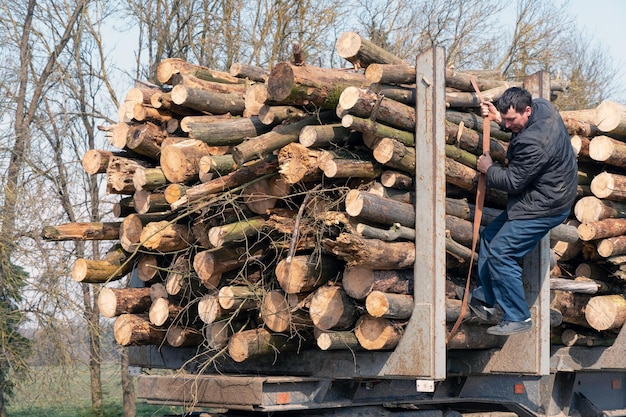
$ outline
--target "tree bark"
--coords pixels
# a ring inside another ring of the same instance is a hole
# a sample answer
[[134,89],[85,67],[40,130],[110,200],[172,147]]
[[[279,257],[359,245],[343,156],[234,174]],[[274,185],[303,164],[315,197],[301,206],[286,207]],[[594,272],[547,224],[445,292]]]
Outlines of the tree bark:
[[585,327],[590,327],[585,317],[584,311],[588,302],[591,297],[586,294],[582,294],[566,291],[555,290],[551,292],[553,296],[550,305],[550,307],[561,312],[563,318],[563,322],[577,325]]
[[224,83],[237,84],[244,82],[244,81],[224,72],[212,70],[202,66],[192,64],[178,58],[168,58],[160,60],[156,70],[156,74],[158,81],[164,84],[171,84],[171,79],[174,74],[185,74],[192,75],[198,78],[205,80]]
[[347,262],[348,266],[358,266],[366,268],[385,270],[392,269],[404,269],[413,266],[415,259],[415,244],[412,242],[386,242],[375,239],[366,239],[347,233],[342,233],[334,240],[328,239],[324,239],[322,243],[325,249]]
[[142,246],[149,250],[160,252],[172,252],[184,249],[192,245],[195,240],[189,227],[183,224],[178,224],[167,221],[161,221],[157,222],[150,222],[143,227],[140,237],[140,241]]
[[220,114],[243,115],[245,107],[245,102],[242,94],[232,94],[216,93],[196,88],[186,87],[183,85],[176,85],[171,92],[172,99],[175,104],[193,109],[202,112],[214,114]]
[[150,287],[138,288],[114,288],[106,287],[101,289],[98,298],[98,307],[100,312],[104,317],[111,318],[126,313],[145,313],[149,308],[152,301],[150,295]]
[[240,286],[232,285],[226,286],[219,289],[218,300],[222,307],[227,310],[244,310],[257,309],[261,303],[261,301],[264,297],[264,290],[255,290],[248,286],[238,285]]
[[620,218],[608,218],[602,220],[580,224],[578,227],[578,234],[581,240],[586,241],[618,236],[626,234],[626,219]]
[[399,64],[383,64],[373,63],[367,67],[365,74],[366,78],[370,83],[393,84],[415,84],[416,80],[416,68],[405,63]]
[[160,327],[171,324],[173,319],[174,319],[180,314],[184,307],[172,302],[166,298],[160,298],[153,301],[149,310],[149,319],[152,324],[158,327]]
[[[151,191],[156,189],[165,187],[168,183],[167,178],[160,167],[152,168],[147,168],[139,167],[133,175],[133,182],[136,192],[139,192],[143,190]],[[169,210],[169,205],[167,209]]]
[[141,123],[129,127],[126,140],[126,144],[127,148],[132,150],[138,154],[143,155],[149,158],[157,160],[159,159],[161,151],[161,145],[167,136],[167,132],[160,127],[152,123]]
[[374,179],[378,178],[381,173],[380,165],[374,161],[364,159],[358,155],[353,155],[351,159],[339,158],[326,159],[324,163],[320,164],[320,168],[326,177],[331,178],[347,178]]
[[122,346],[153,345],[160,345],[165,341],[166,330],[159,329],[150,323],[145,316],[132,314],[122,314],[115,320],[114,327],[114,336],[117,343]]
[[353,85],[344,89],[339,99],[339,105],[344,112],[351,115],[366,119],[371,118],[382,124],[406,131],[410,132],[414,132],[415,126],[415,109],[411,106],[392,100],[368,90],[363,89]]
[[410,318],[414,309],[414,300],[412,295],[408,294],[399,294],[387,293],[379,291],[372,291],[367,297],[365,301],[367,313],[374,317],[379,317],[397,320],[404,320]]
[[611,237],[600,240],[597,244],[597,251],[599,255],[606,258],[614,256],[626,254],[626,236],[622,235],[622,236]]
[[132,264],[128,262],[120,263],[120,262],[104,260],[93,260],[80,258],[75,261],[72,268],[72,277],[76,282],[92,284],[101,284],[121,279],[124,276],[132,269]]
[[406,227],[415,228],[415,209],[413,205],[381,197],[374,194],[353,189],[347,193],[345,203],[346,207],[346,211],[350,216],[387,225],[392,225],[396,223]]
[[41,237],[47,240],[55,241],[76,240],[115,240],[119,238],[121,222],[75,222],[52,226],[45,226],[42,231]]
[[198,316],[203,323],[207,324],[211,324],[221,319],[226,318],[231,314],[230,310],[227,310],[221,307],[219,303],[219,297],[215,294],[207,294],[200,298],[198,302]]
[[361,350],[364,348],[361,347],[357,338],[353,331],[332,331],[328,332],[324,331],[316,331],[316,341],[319,348],[324,351],[335,350]]
[[135,210],[140,215],[151,213],[163,213],[170,210],[170,205],[165,198],[164,194],[158,192],[143,190],[136,190],[133,196]]
[[317,125],[306,126],[300,131],[299,138],[299,143],[308,148],[316,148],[327,147],[330,145],[335,145],[340,146],[348,142],[351,137],[351,131],[343,126],[339,123],[333,123],[335,124]]

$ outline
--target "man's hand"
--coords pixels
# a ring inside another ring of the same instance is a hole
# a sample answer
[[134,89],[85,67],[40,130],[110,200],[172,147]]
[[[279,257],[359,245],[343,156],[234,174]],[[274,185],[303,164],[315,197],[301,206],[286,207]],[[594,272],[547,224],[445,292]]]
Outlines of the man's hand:
[[502,121],[500,112],[498,111],[492,102],[486,102],[486,101],[481,103],[481,113],[483,117],[488,117],[490,121],[491,120],[495,121],[496,123],[501,124]]
[[492,159],[489,153],[486,153],[478,157],[477,164],[477,168],[481,173],[486,174],[488,169],[493,163]]

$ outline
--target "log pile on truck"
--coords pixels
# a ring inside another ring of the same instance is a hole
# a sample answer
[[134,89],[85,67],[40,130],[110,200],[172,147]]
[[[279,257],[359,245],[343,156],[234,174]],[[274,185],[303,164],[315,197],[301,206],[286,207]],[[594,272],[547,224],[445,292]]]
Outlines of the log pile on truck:
[[[120,196],[112,211],[117,220],[99,223],[73,223],[44,227],[42,234],[48,240],[109,240],[115,243],[103,259],[77,259],[71,271],[75,281],[101,286],[98,304],[101,315],[114,319],[114,337],[121,346],[146,345],[197,346],[204,351],[224,352],[237,363],[258,356],[312,349],[390,350],[396,346],[413,311],[413,285],[415,254],[421,247],[413,226],[421,220],[412,203],[421,197],[414,187],[415,163],[415,67],[349,31],[338,39],[335,51],[354,66],[348,69],[322,68],[305,63],[299,54],[270,70],[237,63],[226,73],[175,59],[164,59],[157,67],[158,86],[146,84],[130,90],[119,110],[119,123],[102,128],[114,150],[89,150],[82,161],[86,173],[105,176],[107,193]],[[551,272],[553,344],[609,344],[626,319],[622,280],[626,272],[626,107],[606,101],[595,108],[562,113],[580,162],[579,199],[568,222],[550,232],[555,265]],[[446,243],[449,292],[446,315],[450,328],[459,315],[461,301],[454,296],[456,285],[462,285],[470,260],[477,156],[482,152],[482,120],[470,79],[474,77],[485,99],[496,101],[506,88],[522,83],[507,81],[492,71],[464,71],[446,70]],[[489,324],[467,315],[465,322],[448,344],[449,349],[480,349],[500,346],[504,339],[485,333]],[[491,157],[503,164],[510,135],[491,124]],[[506,196],[492,189],[487,195],[484,223],[505,207]],[[567,87],[563,81],[552,80],[554,96]],[[132,274],[131,287],[121,287],[114,282]]]

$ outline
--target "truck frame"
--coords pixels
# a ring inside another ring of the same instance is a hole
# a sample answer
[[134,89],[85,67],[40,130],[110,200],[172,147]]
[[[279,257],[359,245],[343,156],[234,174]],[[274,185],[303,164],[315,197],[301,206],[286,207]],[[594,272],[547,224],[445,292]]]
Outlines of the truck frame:
[[[534,325],[531,332],[508,337],[502,348],[478,350],[446,350],[445,294],[445,140],[445,69],[443,48],[433,47],[416,58],[416,142],[416,192],[422,197],[416,200],[416,235],[420,241],[415,264],[420,266],[415,272],[414,310],[399,345],[392,351],[324,351],[305,349],[298,353],[236,363],[226,357],[209,360],[194,348],[142,346],[129,347],[130,364],[137,372],[137,396],[154,403],[226,410],[226,415],[270,415],[358,415],[434,417],[458,416],[462,413],[496,411],[513,413],[520,416],[626,416],[626,333],[622,330],[611,347],[550,346],[549,238],[545,237],[524,260],[524,282]],[[524,85],[535,97],[550,97],[550,74],[540,72],[526,78]],[[179,369],[184,371],[166,375],[150,375],[141,371],[153,368]]]

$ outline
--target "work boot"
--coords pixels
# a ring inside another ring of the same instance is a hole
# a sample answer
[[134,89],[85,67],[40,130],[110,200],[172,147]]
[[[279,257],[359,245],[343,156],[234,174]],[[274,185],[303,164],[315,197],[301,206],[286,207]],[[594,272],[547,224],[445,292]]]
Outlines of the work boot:
[[529,318],[523,321],[513,321],[503,320],[500,324],[488,328],[487,333],[492,335],[505,336],[511,335],[528,331],[532,328],[532,320]]
[[[468,297],[468,306],[474,315],[480,319],[484,321],[491,321],[496,313],[496,308],[487,306],[485,303],[473,296],[473,292],[471,290]],[[462,300],[465,292],[465,288],[460,286],[456,286],[455,293],[458,298]]]

